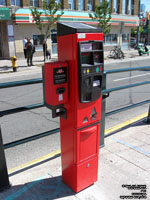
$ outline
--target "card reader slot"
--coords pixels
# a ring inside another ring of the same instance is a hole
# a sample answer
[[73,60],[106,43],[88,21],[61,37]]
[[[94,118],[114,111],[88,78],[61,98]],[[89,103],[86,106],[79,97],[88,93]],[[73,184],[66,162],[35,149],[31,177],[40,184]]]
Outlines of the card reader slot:
[[63,88],[57,88],[56,93],[59,94],[63,94],[65,92],[65,88],[61,87]]

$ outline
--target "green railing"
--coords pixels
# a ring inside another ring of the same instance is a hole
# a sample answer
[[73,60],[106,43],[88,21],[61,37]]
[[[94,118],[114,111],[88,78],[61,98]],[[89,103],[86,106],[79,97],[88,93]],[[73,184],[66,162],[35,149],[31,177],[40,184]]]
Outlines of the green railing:
[[122,86],[108,89],[106,89],[106,82],[107,74],[122,73],[124,72],[135,71],[150,70],[150,66],[144,66],[146,67],[141,67],[125,68],[119,69],[105,70],[103,74],[102,92],[103,96],[102,101],[102,105],[101,120],[100,141],[100,145],[101,147],[104,146],[104,139],[105,135],[104,137],[105,128],[105,116],[109,116],[113,114],[115,114],[119,112],[127,110],[135,107],[140,106],[147,103],[150,103],[150,99],[143,101],[139,103],[133,104],[132,105],[121,108],[107,113],[105,113],[106,102],[106,98],[104,98],[109,96],[109,93],[117,91],[134,87],[142,86],[143,85],[150,84],[150,81],[146,81],[138,83],[127,85]]
[[[150,69],[149,65],[145,67],[128,68],[120,69],[114,69],[112,70],[104,71],[103,75],[102,92],[102,97],[103,95],[102,102],[101,118],[100,143],[100,147],[104,146],[104,137],[105,125],[105,116],[111,115],[115,113],[119,112],[150,102],[150,100],[148,100],[119,109],[106,113],[105,112],[106,97],[108,97],[110,92],[114,92],[116,91],[139,86],[143,85],[150,84],[150,81],[146,81],[139,83],[122,86],[114,88],[106,89],[106,78],[107,74],[118,73],[123,72],[145,70],[145,69],[150,70]],[[59,128],[55,129],[42,133],[36,135],[12,142],[3,145],[1,130],[1,127],[0,130],[0,161],[1,159],[0,165],[0,169],[2,169],[0,175],[0,190],[6,187],[9,187],[9,182],[6,163],[5,159],[4,150],[18,145],[38,139],[42,137],[45,137],[52,134],[59,132],[60,130]],[[40,78],[38,79],[34,79],[26,80],[11,82],[4,83],[0,83],[0,89],[27,85],[32,84],[42,83],[42,79]],[[34,104],[26,106],[16,108],[2,111],[0,111],[0,117],[7,115],[16,113],[33,109],[39,108],[44,106],[44,104],[42,103],[37,103],[39,104]]]

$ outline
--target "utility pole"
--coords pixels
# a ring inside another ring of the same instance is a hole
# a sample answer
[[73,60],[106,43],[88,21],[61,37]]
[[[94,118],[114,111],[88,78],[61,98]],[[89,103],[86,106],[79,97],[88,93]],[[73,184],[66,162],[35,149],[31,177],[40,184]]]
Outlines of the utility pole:
[[[140,33],[139,29],[140,27],[140,22],[139,25],[137,28],[137,47],[139,45]],[[138,5],[138,11],[139,23],[140,21],[140,0],[139,0]]]
[[146,46],[149,42],[149,12],[146,12]]

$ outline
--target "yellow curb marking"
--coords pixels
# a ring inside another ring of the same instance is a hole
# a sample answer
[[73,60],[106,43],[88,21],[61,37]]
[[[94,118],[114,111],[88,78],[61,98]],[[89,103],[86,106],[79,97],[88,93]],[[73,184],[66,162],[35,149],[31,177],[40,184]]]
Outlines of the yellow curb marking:
[[148,113],[147,111],[146,113],[139,115],[131,119],[121,123],[111,128],[105,130],[105,134],[104,132],[105,135],[110,133],[111,132],[115,131],[126,126],[135,122],[146,117],[147,117]]
[[26,163],[18,166],[9,170],[8,169],[8,173],[13,173],[11,172],[16,171],[22,169],[31,165],[33,165],[43,161],[49,158],[51,158],[59,154],[60,152],[60,150],[57,150],[53,152],[48,154],[36,159]]
[[[8,169],[8,173],[11,173],[15,171],[20,170],[26,167],[28,167],[32,165],[36,164],[45,160],[53,157],[61,153],[60,149],[58,150],[57,150],[53,152],[48,154],[36,159],[26,163],[18,166],[9,170]],[[111,128],[105,130],[105,135],[110,133],[111,132],[115,131],[119,129],[135,122],[146,117],[147,117],[148,113],[147,111],[146,113],[139,115],[131,119],[121,123]]]

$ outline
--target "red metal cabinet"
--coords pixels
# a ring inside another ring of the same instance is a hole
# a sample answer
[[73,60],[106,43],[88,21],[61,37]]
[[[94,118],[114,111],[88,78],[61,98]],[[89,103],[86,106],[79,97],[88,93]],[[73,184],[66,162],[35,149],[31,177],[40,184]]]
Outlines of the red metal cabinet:
[[[98,155],[99,143],[99,124],[97,125],[92,126],[85,128],[84,128],[76,133],[75,134],[77,134],[77,138],[76,136],[77,142],[75,148],[76,150],[75,161],[78,165],[79,164],[84,161]],[[76,130],[74,131],[76,132]]]
[[65,62],[48,62],[44,64],[43,69],[44,90],[44,99],[45,105],[54,106],[56,106],[67,102],[68,100],[68,64]]
[[97,153],[97,144],[96,146],[98,139],[97,134],[98,136],[97,130],[97,126],[93,126],[88,128],[87,128],[80,131],[79,134],[79,149],[78,153],[79,157],[79,161],[82,162],[88,158],[89,158],[96,155]]
[[[101,87],[102,76],[103,66],[103,49],[95,49],[98,48],[102,48],[103,33],[96,29],[87,25],[87,29],[93,29],[92,33],[80,28],[79,33],[77,28],[81,25],[76,24],[77,29],[73,29],[74,23],[68,25],[65,22],[59,30],[58,26],[58,60],[62,62],[67,61],[68,65],[68,101],[64,103],[64,107],[67,112],[67,119],[60,118],[61,151],[62,167],[62,179],[64,183],[71,187],[73,191],[78,192],[82,190],[97,181],[98,168],[99,146],[100,125],[101,115],[101,107],[102,95],[100,91],[97,99],[86,102],[85,103],[81,102],[80,96],[81,94],[80,79],[84,79],[91,76],[92,83],[91,87]],[[84,57],[82,61],[82,56],[86,55],[85,51],[82,55],[81,50],[87,51],[82,47],[88,48],[88,43],[90,43],[91,59],[92,59],[89,66],[84,63],[90,58]],[[88,74],[83,74],[85,70]],[[98,81],[97,82],[97,77],[100,77]],[[84,88],[81,90],[84,91]]]

